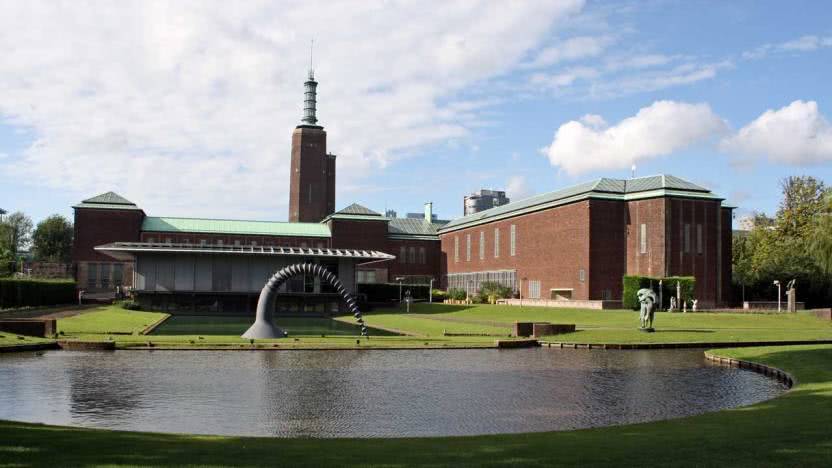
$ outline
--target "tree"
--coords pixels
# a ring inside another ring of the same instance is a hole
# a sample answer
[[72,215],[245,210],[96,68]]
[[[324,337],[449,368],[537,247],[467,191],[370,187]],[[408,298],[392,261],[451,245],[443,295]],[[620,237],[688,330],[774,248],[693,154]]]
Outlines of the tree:
[[823,182],[818,180],[811,176],[791,176],[781,181],[783,197],[776,216],[776,227],[781,239],[792,237],[808,238],[814,228],[814,218],[824,211],[824,201],[827,191]]
[[0,225],[0,251],[5,250],[9,251],[14,257],[20,251],[29,245],[33,225],[31,219],[22,212],[16,212],[6,216]]
[[812,239],[810,246],[810,251],[816,264],[823,274],[828,277],[832,277],[832,193],[827,195],[823,212],[816,217]]
[[33,247],[35,258],[42,261],[57,262],[69,262],[73,239],[73,226],[67,219],[59,215],[52,215],[39,223],[33,234]]

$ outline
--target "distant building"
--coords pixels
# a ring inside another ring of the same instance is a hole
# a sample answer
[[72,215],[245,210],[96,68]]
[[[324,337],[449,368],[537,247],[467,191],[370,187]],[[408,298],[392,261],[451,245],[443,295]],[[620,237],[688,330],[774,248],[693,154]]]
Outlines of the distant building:
[[511,201],[507,198],[504,191],[498,191],[482,189],[478,192],[476,192],[464,197],[464,214],[465,216],[489,209],[507,204]]
[[397,218],[397,213],[396,211],[392,209],[389,209],[385,211],[385,217],[390,218]]

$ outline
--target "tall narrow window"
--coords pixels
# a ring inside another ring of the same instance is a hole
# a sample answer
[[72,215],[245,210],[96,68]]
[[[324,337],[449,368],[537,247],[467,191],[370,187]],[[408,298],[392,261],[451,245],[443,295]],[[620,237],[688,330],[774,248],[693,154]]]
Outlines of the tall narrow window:
[[415,247],[411,246],[410,248],[409,246],[409,255],[408,259],[409,263],[414,264],[416,264],[416,251]]
[[459,262],[459,237],[457,234],[454,239],[454,262],[457,263]]
[[466,261],[470,261],[471,259],[471,236],[470,234],[466,234]]
[[647,251],[647,224],[640,224],[640,253],[645,254]]
[[684,227],[684,252],[686,253],[690,253],[690,234],[691,236],[690,228],[690,224],[685,224]]
[[399,263],[406,263],[407,257],[407,253],[405,245],[400,247],[399,258]]
[[426,264],[426,251],[425,247],[419,247],[419,264]]
[[98,265],[95,263],[87,263],[87,285],[89,289],[93,289],[97,287],[98,271]]
[[494,258],[499,258],[500,250],[500,232],[499,228],[495,228],[494,231]]
[[510,228],[510,256],[515,256],[516,254],[516,225],[512,224]]
[[479,245],[479,256],[480,260],[484,260],[485,254],[485,232],[481,230],[480,234]]
[[702,255],[703,251],[703,240],[702,225],[697,223],[696,227],[697,247],[697,253]]

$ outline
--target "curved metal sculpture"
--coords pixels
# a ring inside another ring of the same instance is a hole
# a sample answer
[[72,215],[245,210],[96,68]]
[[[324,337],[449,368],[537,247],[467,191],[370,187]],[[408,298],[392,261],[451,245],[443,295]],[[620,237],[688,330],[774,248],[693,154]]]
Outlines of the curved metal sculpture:
[[280,338],[285,336],[284,331],[275,326],[272,319],[272,314],[278,288],[289,279],[300,274],[312,274],[326,281],[335,288],[338,293],[342,296],[349,310],[353,315],[361,329],[361,336],[368,336],[367,329],[354,298],[350,296],[338,278],[324,267],[318,264],[305,263],[291,265],[283,268],[276,273],[267,281],[260,294],[257,305],[255,322],[241,337],[249,339],[257,339]]

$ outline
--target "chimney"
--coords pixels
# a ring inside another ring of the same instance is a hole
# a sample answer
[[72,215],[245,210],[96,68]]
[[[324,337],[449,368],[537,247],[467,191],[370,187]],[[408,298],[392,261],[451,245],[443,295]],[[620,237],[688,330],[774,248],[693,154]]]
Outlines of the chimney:
[[432,202],[426,202],[424,206],[424,213],[425,221],[430,222],[428,223],[432,222],[433,217],[432,216]]

